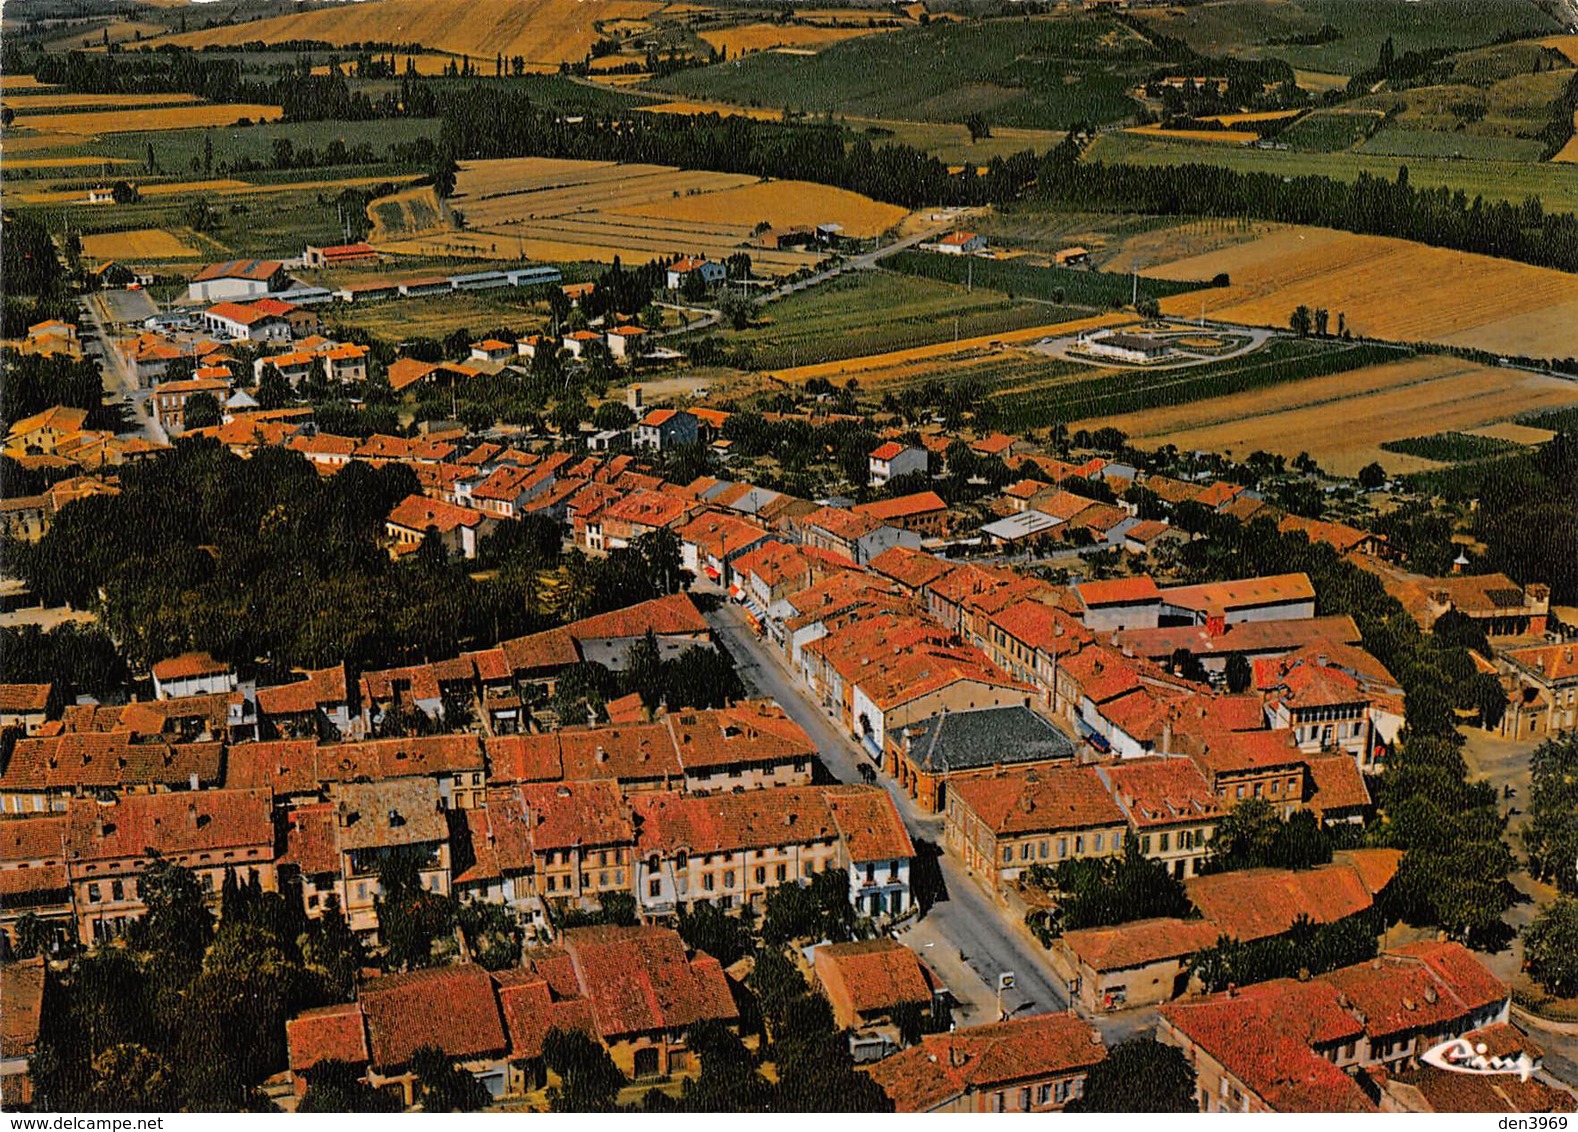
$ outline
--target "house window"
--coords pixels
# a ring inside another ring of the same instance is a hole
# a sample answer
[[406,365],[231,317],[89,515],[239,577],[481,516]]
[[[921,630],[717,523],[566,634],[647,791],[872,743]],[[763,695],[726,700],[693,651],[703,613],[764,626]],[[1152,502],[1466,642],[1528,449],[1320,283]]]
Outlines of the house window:
[[735,885],[735,873],[732,869],[726,871],[724,875],[724,886],[727,888],[733,888]]
[[1055,1090],[1055,1096],[1056,1102],[1060,1104],[1065,1102],[1069,1099],[1070,1093],[1070,1083],[1066,1080],[1061,1080],[1056,1083]]
[[1003,860],[1005,864],[1011,863],[1012,859],[1012,846],[1005,846],[1003,850]]
[[803,862],[802,871],[802,875],[807,878],[811,877],[813,873],[813,862],[809,860]]
[[1067,857],[1067,838],[1059,838],[1057,844],[1057,854],[1060,860]]
[[654,878],[649,881],[649,897],[656,898],[661,895],[661,879]]
[[706,891],[713,891],[715,886],[715,874],[709,873],[703,875],[703,889]]
[[1094,836],[1094,852],[1100,853],[1103,849],[1104,835],[1099,833]]
[[1019,1104],[1021,1111],[1028,1111],[1031,1107],[1031,1088],[1027,1086],[1020,1089]]
[[87,887],[89,903],[97,903],[101,902],[102,898],[100,886],[97,882],[90,882]]
[[121,901],[125,899],[124,884],[121,879],[116,879],[111,882],[111,897],[113,901]]
[[1164,832],[1159,835],[1159,850],[1164,853],[1169,851],[1170,843],[1170,833]]
[[1021,843],[1020,850],[1020,859],[1023,861],[1030,859],[1032,851],[1032,846],[1030,842]]
[[1051,1102],[1052,1094],[1052,1086],[1046,1083],[1042,1083],[1037,1087],[1036,1098],[1037,1105],[1042,1106],[1046,1105]]
[[787,866],[783,864],[776,865],[776,880],[780,883],[787,881]]
[[895,882],[899,880],[899,862],[896,860],[889,862],[888,869],[888,882]]
[[765,884],[766,880],[766,869],[763,867],[757,867],[755,870],[755,879],[757,884]]
[[548,892],[552,892],[556,891],[557,877],[551,874],[546,877],[546,888]]
[[1038,848],[1038,854],[1041,859],[1045,860],[1048,856],[1049,844],[1046,839],[1042,839],[1039,843]]
[[1076,856],[1084,854],[1084,839],[1083,835],[1077,835],[1074,840],[1074,852]]
[[1000,1113],[1006,1111],[1006,1098],[1004,1092],[999,1091],[994,1094],[993,1103],[993,1111]]

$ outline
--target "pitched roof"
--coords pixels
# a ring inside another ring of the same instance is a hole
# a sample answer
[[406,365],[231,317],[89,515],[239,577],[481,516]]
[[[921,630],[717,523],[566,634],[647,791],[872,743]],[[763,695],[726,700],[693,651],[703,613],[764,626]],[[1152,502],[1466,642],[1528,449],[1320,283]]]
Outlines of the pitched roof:
[[563,934],[564,947],[572,959],[583,996],[590,1000],[597,1029],[605,1040],[654,1031],[679,1031],[700,1020],[733,1020],[738,1013],[719,962],[704,953],[689,954],[675,931],[649,924],[629,927],[603,926],[570,929]]
[[554,849],[587,846],[628,845],[637,840],[630,809],[616,783],[609,781],[590,782],[530,783],[516,787],[531,826],[530,833],[534,851],[539,853]]
[[90,861],[145,857],[151,848],[169,856],[201,851],[273,845],[272,798],[266,790],[203,790],[172,793],[122,795],[109,805],[92,798],[69,799],[67,847],[72,859]]
[[188,652],[178,656],[159,661],[152,666],[152,675],[160,681],[169,681],[230,672],[230,664],[217,660],[206,652]]
[[573,622],[565,627],[576,640],[638,637],[650,630],[658,636],[673,635],[710,634],[710,627],[688,593],[682,592]]
[[1288,573],[1279,575],[1206,583],[1198,585],[1170,587],[1161,593],[1167,604],[1196,611],[1219,612],[1278,603],[1313,601],[1316,595],[1308,575],[1303,573]]
[[1377,1107],[1349,1075],[1313,1049],[1354,1040],[1363,1035],[1363,1027],[1339,1003],[1337,993],[1324,981],[1300,982],[1283,978],[1208,997],[1163,1004],[1159,1009],[1164,1020],[1213,1057],[1276,1112],[1374,1112]]
[[590,1002],[581,998],[562,999],[555,996],[554,988],[547,978],[525,969],[492,972],[509,1042],[511,1060],[530,1060],[541,1056],[544,1040],[551,1029],[578,1030],[594,1038],[598,1036]]
[[353,1002],[326,1006],[306,1011],[286,1023],[286,1034],[289,1051],[289,1066],[293,1072],[304,1072],[325,1061],[341,1061],[353,1066],[364,1064],[370,1059],[362,1003]]
[[1333,971],[1321,978],[1363,1015],[1363,1030],[1374,1039],[1407,1032],[1436,1033],[1452,1022],[1464,1019],[1507,1000],[1508,989],[1459,943],[1424,941],[1391,948],[1370,962]]
[[30,961],[0,965],[0,997],[6,1004],[0,1019],[0,1056],[6,1059],[27,1058],[33,1053],[39,1037],[46,986],[46,970],[42,958]]
[[917,493],[873,502],[857,506],[854,511],[882,521],[899,520],[919,515],[926,515],[947,509],[946,502],[934,491],[924,491]]
[[31,684],[7,683],[0,685],[0,712],[11,713],[32,713],[46,711],[54,685],[48,683]]
[[446,818],[440,807],[439,783],[433,778],[415,777],[369,782],[342,782],[331,784],[328,793],[341,822],[338,832],[341,849],[381,848],[447,840],[449,832]]
[[201,786],[219,782],[223,753],[220,742],[134,742],[131,733],[70,733],[17,740],[0,776],[0,789],[11,791],[39,791],[156,784],[185,789],[194,775]]
[[813,964],[817,975],[833,1002],[846,1004],[857,1014],[885,1012],[905,1003],[930,1004],[934,989],[934,980],[915,953],[896,940],[880,938],[855,942],[822,944],[813,951]]
[[1054,766],[1022,770],[1013,770],[990,776],[965,779],[949,783],[951,792],[998,836],[1066,829],[1072,830],[1125,825],[1125,815],[1112,799],[1093,766],[1062,767]]
[[462,1060],[505,1053],[509,1045],[490,973],[473,963],[383,976],[371,981],[360,990],[360,1005],[366,1016],[372,1063],[386,1071],[408,1065],[412,1053],[421,1046],[434,1045],[453,1059]]
[[888,441],[878,447],[869,454],[870,459],[886,462],[895,458],[906,450],[906,445],[893,441]]
[[773,700],[755,700],[719,709],[671,714],[664,721],[677,751],[680,765],[686,771],[814,757],[817,752],[816,743]]
[[388,523],[410,530],[423,531],[430,527],[436,528],[441,534],[463,527],[479,527],[486,517],[482,512],[420,495],[410,495],[394,506],[388,517]]
[[1098,774],[1109,784],[1115,800],[1136,829],[1215,819],[1223,815],[1215,791],[1192,761],[1182,758],[1141,758],[1121,761],[1101,767]]
[[893,1101],[897,1112],[928,1112],[967,1092],[987,1092],[1005,1086],[1063,1074],[1099,1064],[1106,1056],[1106,1048],[1090,1024],[1071,1014],[1046,1014],[988,1025],[961,1028],[945,1034],[925,1035],[919,1044],[870,1066],[867,1072]]
[[1170,959],[1180,959],[1214,946],[1221,931],[1212,921],[1169,918],[1154,918],[1128,922],[1112,926],[1068,931],[1062,934],[1062,946],[1098,973],[1131,969]]
[[280,261],[248,259],[234,259],[205,266],[192,277],[192,281],[197,282],[229,278],[266,282],[283,269]]
[[1073,588],[1086,608],[1114,605],[1148,604],[1158,602],[1162,594],[1149,574],[1131,578],[1104,580],[1093,580],[1079,583]]
[[1243,942],[1277,936],[1288,930],[1301,917],[1306,917],[1314,924],[1328,924],[1363,911],[1373,904],[1373,896],[1356,870],[1348,865],[1334,863],[1306,870],[1266,869],[1246,869],[1195,877],[1185,883],[1186,892],[1203,916],[1217,924],[1225,935]]

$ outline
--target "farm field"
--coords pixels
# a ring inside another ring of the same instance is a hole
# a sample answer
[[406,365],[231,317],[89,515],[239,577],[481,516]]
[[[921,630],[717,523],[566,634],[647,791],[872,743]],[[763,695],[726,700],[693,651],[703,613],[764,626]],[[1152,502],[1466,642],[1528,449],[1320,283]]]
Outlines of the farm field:
[[176,235],[161,229],[141,229],[131,231],[93,234],[81,236],[83,256],[91,260],[117,260],[128,261],[194,258],[200,254],[197,250],[186,245]]
[[[1132,118],[1138,107],[1127,93],[1160,56],[1152,46],[1122,24],[1101,16],[956,23],[937,23],[833,44],[810,56],[768,52],[710,67],[684,71],[652,83],[652,89],[706,101],[877,118],[961,122],[970,112],[982,112],[995,125],[1059,130],[1081,122],[1108,123]],[[1004,51],[1005,35],[1012,35],[1013,51]]]
[[1216,145],[1248,145],[1258,140],[1259,135],[1253,132],[1227,129],[1209,130],[1169,129],[1158,126],[1129,127],[1125,132],[1144,137],[1157,137],[1169,139],[1180,139]]
[[436,298],[402,299],[334,307],[330,318],[335,326],[356,327],[392,343],[423,336],[441,339],[459,329],[465,329],[479,336],[497,327],[506,326],[522,334],[537,332],[548,325],[549,314],[545,304],[533,301],[517,289],[507,288],[499,292],[483,293],[457,293]]
[[919,251],[902,251],[881,261],[888,269],[959,285],[967,285],[1046,302],[1071,304],[1104,309],[1128,304],[1136,289],[1140,295],[1160,298],[1196,290],[1200,282],[1145,277],[1136,285],[1127,274],[1111,274],[1079,269],[1032,265],[1022,260],[986,260]]
[[199,103],[201,99],[197,95],[174,93],[152,94],[101,94],[54,92],[46,92],[13,94],[8,92],[4,95],[4,106],[16,113],[18,122],[25,124],[27,115],[34,111],[57,111],[111,107],[121,108],[141,106],[156,106]]
[[131,159],[102,157],[87,155],[66,155],[53,157],[9,158],[6,162],[7,171],[43,169],[58,169],[92,167],[104,165],[135,164]]
[[1490,367],[1444,356],[1419,356],[1400,361],[1193,403],[1102,418],[1101,423],[1119,428],[1143,448],[1175,443],[1181,450],[1221,451],[1242,457],[1257,449],[1292,457],[1306,450],[1326,469],[1350,476],[1375,459],[1390,472],[1401,473],[1439,467],[1434,461],[1380,450],[1380,443],[1431,432],[1474,429],[1533,410],[1557,408],[1578,403],[1578,386],[1555,379]]
[[956,337],[977,338],[1042,326],[1060,318],[1078,318],[1080,311],[1038,303],[1010,301],[1000,294],[982,290],[970,294],[961,286],[884,272],[860,272],[843,275],[822,285],[764,306],[759,317],[763,325],[722,336],[726,345],[749,350],[758,369],[812,365],[949,342]]
[[[207,195],[226,197],[307,192],[315,190],[331,190],[385,184],[393,179],[388,177],[372,176],[307,181],[258,183],[231,178],[139,185],[139,191],[144,198]],[[16,193],[17,200],[26,204],[57,204],[83,202],[83,188]],[[91,208],[105,207],[84,205]]]
[[[673,254],[703,254],[722,260],[745,245],[760,222],[783,228],[804,224],[839,223],[849,236],[875,236],[906,217],[905,211],[846,191],[805,182],[765,182],[747,175],[686,171],[664,166],[524,158],[464,163],[448,208],[464,217],[465,231],[452,231],[437,224],[437,212],[417,195],[402,198],[398,211],[385,197],[370,206],[381,248],[394,252],[467,255],[490,258],[609,262],[616,256],[635,263]],[[785,274],[817,262],[815,253],[750,248],[753,264],[768,274]]]
[[276,43],[309,40],[341,45],[370,41],[418,43],[433,51],[491,60],[499,53],[524,56],[529,63],[556,67],[559,62],[582,60],[599,36],[598,23],[623,19],[644,20],[663,6],[646,0],[600,0],[595,4],[566,3],[562,0],[470,0],[462,7],[436,0],[370,0],[354,6],[332,6],[165,37],[157,41],[194,47],[237,46],[250,42]]
[[[1243,172],[1261,172],[1287,176],[1320,175],[1350,182],[1362,172],[1394,180],[1398,164],[1397,158],[1358,153],[1311,153],[1203,144],[1116,132],[1102,135],[1085,153],[1085,160],[1152,165],[1214,164]],[[1409,180],[1415,187],[1444,187],[1463,190],[1469,195],[1518,203],[1530,195],[1539,195],[1548,211],[1578,211],[1578,181],[1567,168],[1555,165],[1483,160],[1409,160]]]
[[[814,49],[852,38],[879,33],[893,29],[866,27],[843,27],[788,24],[755,23],[724,29],[708,29],[699,33],[699,37],[710,45],[726,52],[727,58],[736,59],[751,53],[779,48]],[[874,18],[874,11],[865,18]]]
[[[1398,57],[1407,52],[1490,43],[1506,32],[1546,34],[1562,31],[1559,22],[1530,0],[1426,0],[1417,4],[1401,0],[1218,0],[1197,6],[1149,9],[1135,12],[1150,28],[1181,39],[1200,53],[1282,58],[1301,71],[1349,76],[1375,64],[1384,39],[1392,37]],[[1339,30],[1341,38],[1324,44],[1277,44],[1270,41],[1315,33],[1325,23]]]
[[1182,280],[1208,278],[1227,271],[1232,286],[1162,301],[1165,312],[1187,316],[1198,312],[1201,301],[1214,317],[1227,321],[1285,327],[1291,310],[1301,304],[1329,309],[1335,326],[1337,312],[1343,312],[1354,335],[1403,342],[1429,341],[1532,357],[1566,357],[1578,350],[1578,275],[1504,260],[1430,247],[1388,237],[1362,236],[1325,229],[1288,226],[1242,244],[1152,268],[1157,277]]
[[19,117],[18,122],[40,133],[72,134],[85,137],[103,134],[229,126],[244,118],[254,121],[279,118],[282,114],[281,107],[257,104],[196,104],[163,107],[134,107],[126,109],[52,113]]
[[1578,163],[1578,111],[1574,113],[1574,136],[1570,138],[1561,150],[1551,158],[1552,162],[1567,163]]

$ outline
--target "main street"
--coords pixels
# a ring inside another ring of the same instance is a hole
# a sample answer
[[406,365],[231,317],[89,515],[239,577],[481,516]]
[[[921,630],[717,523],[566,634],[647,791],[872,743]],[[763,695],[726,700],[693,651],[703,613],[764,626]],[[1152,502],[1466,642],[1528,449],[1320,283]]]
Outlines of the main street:
[[110,396],[121,395],[129,407],[131,417],[139,434],[149,441],[161,444],[169,444],[169,438],[152,411],[152,391],[142,388],[122,356],[113,346],[117,325],[133,324],[158,310],[145,292],[110,291],[89,295],[81,306],[91,330],[85,337],[85,353],[99,357],[106,391]]
[[[945,891],[925,915],[926,935],[936,937],[936,945],[949,953],[946,961],[938,963],[931,950],[924,953],[938,967],[961,962],[991,990],[995,990],[1000,972],[1014,972],[1016,985],[1003,993],[1003,1010],[1013,1016],[1062,1010],[1067,1007],[1068,995],[1045,959],[1033,951],[1030,939],[957,863],[944,854],[936,854]],[[841,782],[861,783],[860,765],[871,761],[794,679],[784,662],[757,638],[739,607],[726,600],[706,617],[735,660],[743,682],[756,694],[774,698],[815,743],[825,768]],[[886,774],[878,776],[893,798],[922,859],[941,848],[942,821],[921,811]],[[974,1023],[993,1021],[989,1016],[968,1019]]]

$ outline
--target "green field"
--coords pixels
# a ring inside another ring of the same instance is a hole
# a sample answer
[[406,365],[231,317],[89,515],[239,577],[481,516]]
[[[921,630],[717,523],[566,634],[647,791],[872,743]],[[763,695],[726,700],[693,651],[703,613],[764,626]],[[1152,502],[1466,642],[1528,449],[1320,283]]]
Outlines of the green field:
[[1157,64],[1157,52],[1123,25],[1099,16],[945,23],[845,41],[808,56],[764,52],[704,69],[685,71],[652,84],[654,90],[741,105],[935,122],[961,122],[971,112],[980,112],[994,125],[1058,130],[1083,122],[1105,123],[1129,119],[1138,108],[1125,92]]
[[[1201,5],[1140,11],[1135,14],[1158,31],[1184,40],[1201,53],[1281,58],[1302,70],[1353,75],[1376,64],[1382,43],[1390,37],[1399,56],[1407,52],[1452,47],[1466,48],[1489,44],[1507,31],[1552,35],[1563,28],[1532,0],[1371,0],[1294,0],[1284,3],[1268,3],[1264,0],[1222,0]],[[1314,33],[1325,23],[1336,27],[1342,35],[1336,41],[1317,45],[1274,44],[1269,41]]]
[[[1034,266],[1015,260],[998,261],[920,251],[904,251],[883,259],[882,266],[900,273],[956,284],[969,283],[979,289],[987,289],[1011,295],[1098,309],[1126,306],[1134,296],[1134,282],[1129,275],[1104,273],[1080,269]],[[1159,299],[1200,289],[1205,283],[1173,281],[1145,278],[1138,280],[1138,294]]]
[[[1263,172],[1286,176],[1317,175],[1352,181],[1362,172],[1391,179],[1396,177],[1399,159],[1359,153],[1316,154],[1226,146],[1171,139],[1160,139],[1118,132],[1102,135],[1086,152],[1084,159],[1145,165],[1213,164],[1244,172]],[[1413,186],[1459,188],[1469,195],[1518,203],[1531,194],[1540,196],[1548,211],[1578,211],[1578,175],[1572,166],[1473,160],[1425,159],[1408,160],[1409,178]]]
[[1544,153],[1545,143],[1532,139],[1481,136],[1466,133],[1410,128],[1393,123],[1354,149],[1356,153],[1388,157],[1466,159],[1537,164]]
[[749,349],[756,368],[765,370],[828,362],[949,341],[954,338],[978,337],[1078,318],[1085,312],[1046,303],[1007,299],[1004,295],[983,289],[970,294],[964,287],[886,272],[850,273],[763,307],[757,327],[723,336],[726,347]]
[[1466,462],[1496,457],[1524,449],[1524,445],[1508,440],[1449,431],[1425,436],[1409,437],[1380,443],[1383,450],[1446,463]]
[[390,343],[417,337],[443,338],[459,329],[469,330],[474,338],[496,328],[508,328],[521,335],[539,332],[547,326],[550,318],[546,303],[536,300],[528,293],[511,287],[492,292],[473,292],[418,299],[401,299],[346,306],[337,303],[330,312],[331,326],[356,327]]
[[1327,153],[1345,150],[1364,140],[1380,123],[1379,115],[1335,111],[1313,113],[1300,119],[1276,135],[1274,141],[1301,153]]
[[1340,372],[1400,359],[1409,352],[1395,347],[1345,345],[1312,339],[1275,338],[1260,350],[1242,357],[1198,366],[1152,371],[1127,370],[1060,382],[1039,390],[1013,392],[1015,420],[1023,428],[1045,427],[1053,423],[1094,420],[1140,410],[1175,405]]

